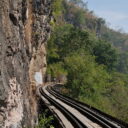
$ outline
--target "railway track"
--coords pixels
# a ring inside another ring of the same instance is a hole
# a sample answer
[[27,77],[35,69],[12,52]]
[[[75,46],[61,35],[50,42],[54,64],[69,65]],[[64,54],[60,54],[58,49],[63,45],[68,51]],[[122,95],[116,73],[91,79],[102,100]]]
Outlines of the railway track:
[[[125,123],[104,113],[86,104],[84,104],[69,97],[65,96],[64,96],[58,92],[52,87],[54,86],[47,86],[43,87],[40,87],[39,90],[40,95],[44,98],[48,100],[49,104],[51,104],[56,108],[54,109],[59,111],[59,113],[58,113],[53,110],[51,110],[55,112],[53,113],[57,115],[56,117],[61,121],[62,127],[69,128],[128,128],[128,124]],[[48,104],[47,106],[50,108]],[[60,115],[58,114],[61,113]],[[62,115],[64,116],[59,116]]]

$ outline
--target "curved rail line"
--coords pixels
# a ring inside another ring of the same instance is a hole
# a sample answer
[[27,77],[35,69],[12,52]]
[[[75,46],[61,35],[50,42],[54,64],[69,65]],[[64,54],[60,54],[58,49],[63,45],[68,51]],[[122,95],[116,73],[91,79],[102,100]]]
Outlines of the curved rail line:
[[71,113],[65,109],[62,105],[59,104],[47,95],[42,91],[44,90],[40,90],[41,94],[46,98],[50,101],[49,102],[53,104],[57,109],[61,110],[61,111],[68,119],[72,124],[74,127],[75,128],[88,128],[81,123],[83,122],[80,122],[77,118],[72,115],[72,113]]
[[51,98],[51,96],[52,96],[66,104],[80,112],[80,113],[86,117],[91,121],[96,124],[98,124],[98,126],[97,126],[92,128],[99,128],[97,127],[99,126],[103,128],[128,128],[128,124],[125,123],[104,113],[94,108],[89,106],[89,105],[82,103],[71,98],[66,96],[64,96],[58,92],[52,87],[51,86],[47,86],[46,88],[47,92],[51,95],[47,95],[44,91],[43,88],[41,88],[39,89],[41,94],[52,104],[64,114],[66,118],[70,121],[74,128],[86,128],[90,127],[81,121],[83,120],[80,120],[72,113],[68,110],[62,105],[57,102],[56,100]]

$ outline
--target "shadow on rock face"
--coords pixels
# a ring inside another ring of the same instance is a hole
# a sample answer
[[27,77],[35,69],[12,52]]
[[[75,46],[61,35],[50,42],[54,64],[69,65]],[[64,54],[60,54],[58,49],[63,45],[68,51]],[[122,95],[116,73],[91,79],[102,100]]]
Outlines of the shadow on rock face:
[[10,19],[15,26],[19,25],[18,24],[18,22],[16,16],[14,14],[10,13],[9,15]]
[[[6,100],[0,100],[0,108],[2,106],[6,107],[7,105],[8,104],[4,101]],[[1,111],[1,110],[0,109],[0,111]]]

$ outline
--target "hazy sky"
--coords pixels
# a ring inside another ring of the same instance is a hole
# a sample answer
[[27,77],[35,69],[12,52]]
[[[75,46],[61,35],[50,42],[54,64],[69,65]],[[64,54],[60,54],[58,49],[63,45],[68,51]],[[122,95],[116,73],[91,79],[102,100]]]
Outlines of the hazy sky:
[[127,32],[128,34],[128,0],[86,0],[84,1],[88,1],[88,7],[89,9],[94,11],[96,15],[104,18],[104,20],[105,18],[108,24],[109,22],[109,26],[112,28],[117,29],[121,28],[125,31],[123,32]]

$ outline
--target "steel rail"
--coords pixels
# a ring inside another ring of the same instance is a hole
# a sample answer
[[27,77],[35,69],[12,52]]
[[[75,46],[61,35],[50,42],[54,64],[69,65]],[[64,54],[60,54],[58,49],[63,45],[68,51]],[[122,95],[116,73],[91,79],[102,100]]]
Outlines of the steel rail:
[[[73,108],[83,115],[83,119],[85,117],[91,121],[93,123],[99,125],[99,126],[100,127],[107,128],[128,128],[128,124],[113,117],[104,113],[97,109],[88,105],[73,99],[67,96],[65,96],[58,92],[54,87],[57,87],[55,86],[46,86],[45,89],[42,87],[39,88],[39,90],[40,94],[44,97],[54,106],[65,116],[72,125],[75,128],[87,128],[89,127],[82,118],[78,118],[74,113],[69,111],[65,105],[71,106],[70,107],[70,109]],[[92,127],[97,128],[98,126],[93,125],[95,126]]]
[[122,127],[117,127],[111,124],[106,123],[108,122],[103,121],[103,119],[98,117],[98,116],[93,113],[90,112],[92,111],[88,111],[84,109],[77,104],[71,101],[72,100],[68,101],[70,100],[63,98],[65,97],[61,97],[59,94],[59,96],[51,91],[52,90],[47,89],[49,92],[50,93],[58,99],[59,99],[69,105],[81,112],[81,114],[82,114],[92,121],[93,122],[97,123],[98,124],[104,128],[113,128],[111,127],[116,128],[120,128]]
[[87,126],[86,126],[79,120],[71,113],[68,111],[60,104],[55,101],[50,97],[46,94],[45,93],[42,88],[41,90],[40,88],[40,93],[53,105],[62,112],[65,116],[71,123],[74,127],[75,128],[87,128]]

